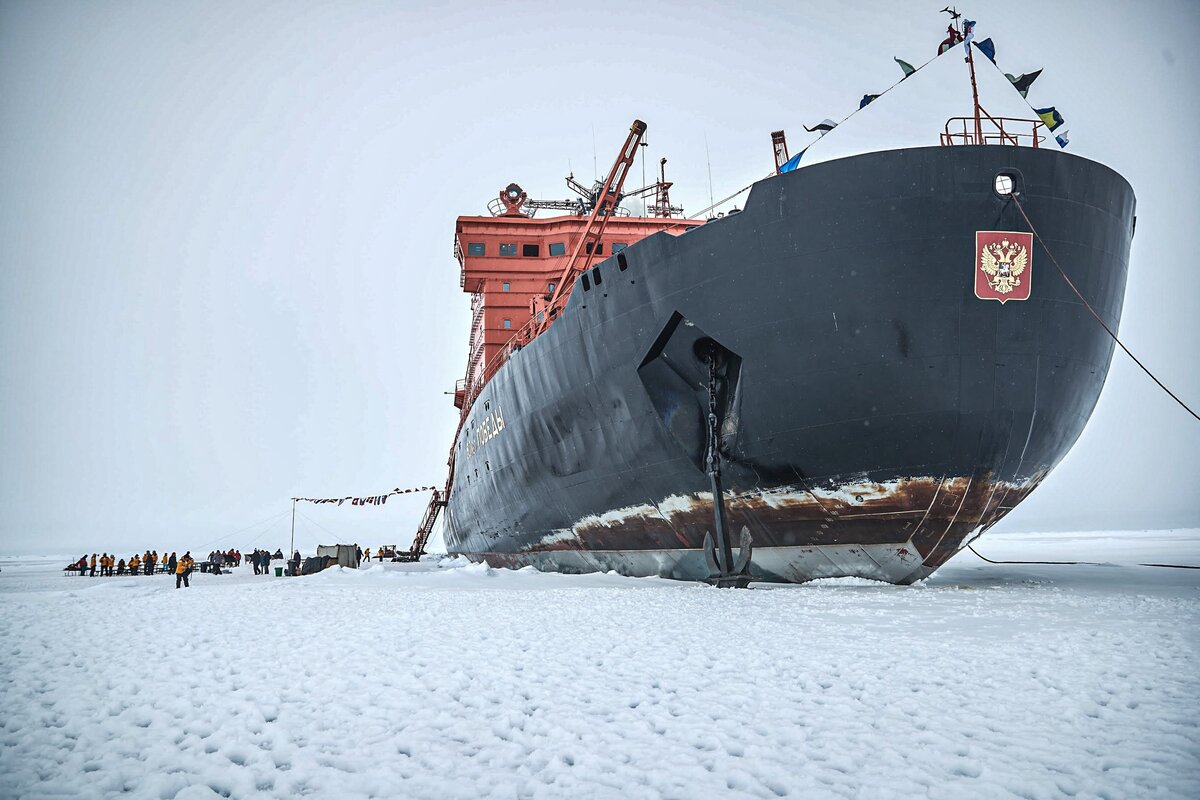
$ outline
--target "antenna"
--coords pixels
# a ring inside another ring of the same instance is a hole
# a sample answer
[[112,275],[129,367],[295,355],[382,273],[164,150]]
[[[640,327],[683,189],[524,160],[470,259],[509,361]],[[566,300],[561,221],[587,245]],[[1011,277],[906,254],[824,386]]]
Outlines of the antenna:
[[[643,175],[642,186],[646,186],[645,157],[646,153],[646,149],[648,146],[648,142],[642,141],[639,146],[641,150],[642,171]],[[645,214],[645,202],[643,199],[643,205],[644,207],[643,214]]]
[[713,187],[711,169],[711,159],[709,151],[709,146],[706,133],[704,134],[706,153],[706,159],[708,171],[708,184],[710,199],[710,214],[711,212],[711,208],[716,205],[713,201]]
[[592,126],[593,150],[593,159],[594,165],[593,174],[598,176],[598,170],[596,150],[596,140],[594,124]]

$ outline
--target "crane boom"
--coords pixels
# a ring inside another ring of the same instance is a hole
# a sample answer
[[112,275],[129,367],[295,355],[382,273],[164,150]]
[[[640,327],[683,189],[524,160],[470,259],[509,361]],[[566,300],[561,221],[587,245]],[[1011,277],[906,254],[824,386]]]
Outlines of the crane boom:
[[634,120],[624,145],[601,187],[583,233],[576,242],[546,309],[545,315],[537,324],[536,331],[540,333],[550,326],[568,297],[575,280],[580,274],[588,269],[609,218],[615,212],[628,171],[634,163],[638,147],[646,131],[646,124],[640,120]]

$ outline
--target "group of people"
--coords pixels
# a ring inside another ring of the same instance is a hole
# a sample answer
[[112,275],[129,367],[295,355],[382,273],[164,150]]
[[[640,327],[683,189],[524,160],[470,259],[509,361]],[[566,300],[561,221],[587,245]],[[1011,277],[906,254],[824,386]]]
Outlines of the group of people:
[[160,557],[156,550],[147,550],[140,556],[135,553],[128,560],[108,553],[86,555],[69,565],[68,569],[78,570],[81,576],[89,574],[94,578],[98,571],[100,576],[152,574],[161,566],[161,571],[173,571],[177,563],[176,553],[172,552],[169,557]]
[[152,575],[156,570],[176,575],[176,588],[189,586],[188,577],[196,564],[188,551],[180,558],[174,552],[160,557],[156,550],[147,550],[142,555],[134,554],[127,560],[108,553],[85,555],[65,569],[79,571],[80,576],[89,575],[95,578],[98,569],[101,576]]
[[[215,568],[227,565],[231,567],[240,566],[242,558],[241,552],[232,548],[227,551],[216,550],[208,553],[208,562],[214,565]],[[219,569],[214,569],[215,572],[219,573]]]
[[[65,571],[78,571],[80,575],[102,576],[151,575],[157,571],[176,575],[176,588],[191,586],[187,578],[195,568],[196,563],[189,551],[179,558],[175,552],[160,557],[156,550],[148,550],[140,555],[136,553],[127,559],[106,553],[86,555],[64,567]],[[208,556],[208,562],[214,574],[220,574],[223,566],[234,567],[242,565],[243,554],[234,548],[227,551],[211,551]],[[285,559],[280,548],[273,553],[256,548],[246,559],[254,567],[254,574],[270,575],[271,561]],[[288,562],[291,575],[300,574],[301,556],[297,550]]]
[[272,553],[266,550],[255,549],[249,558],[256,575],[262,574],[264,575],[269,574],[270,566],[271,559],[281,560],[285,557],[280,549]]

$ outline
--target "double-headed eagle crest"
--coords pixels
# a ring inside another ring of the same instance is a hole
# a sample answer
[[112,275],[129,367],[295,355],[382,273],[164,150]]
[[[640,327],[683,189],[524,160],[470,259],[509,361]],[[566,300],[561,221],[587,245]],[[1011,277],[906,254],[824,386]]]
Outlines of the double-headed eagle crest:
[[1025,272],[1028,262],[1028,249],[1019,243],[1005,239],[985,245],[980,253],[980,269],[985,274],[989,287],[997,293],[1006,295],[1012,293],[1015,287],[1021,286],[1020,276]]

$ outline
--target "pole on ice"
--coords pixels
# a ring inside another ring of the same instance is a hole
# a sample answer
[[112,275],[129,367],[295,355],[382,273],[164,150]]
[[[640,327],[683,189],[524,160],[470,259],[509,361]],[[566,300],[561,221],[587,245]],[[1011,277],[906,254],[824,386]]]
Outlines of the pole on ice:
[[295,551],[294,546],[295,520],[297,499],[293,498],[292,514],[291,521],[291,536],[289,550],[287,556],[290,561],[292,555]]

